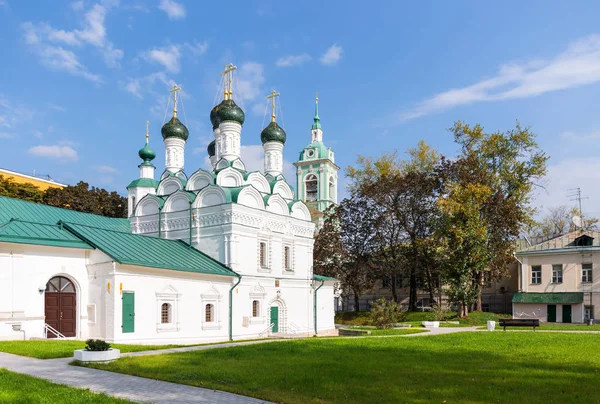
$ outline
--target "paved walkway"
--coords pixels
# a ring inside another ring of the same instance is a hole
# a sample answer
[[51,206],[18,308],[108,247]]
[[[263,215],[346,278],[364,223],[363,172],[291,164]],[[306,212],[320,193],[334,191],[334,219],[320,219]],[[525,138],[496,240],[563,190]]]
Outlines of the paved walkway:
[[181,404],[190,403],[225,404],[249,404],[268,403],[261,400],[225,392],[160,381],[99,370],[68,365],[72,358],[40,360],[0,352],[0,368],[5,368],[11,371],[45,379],[55,383],[63,384],[74,387],[89,389],[94,392],[106,394],[139,402],[165,403]]

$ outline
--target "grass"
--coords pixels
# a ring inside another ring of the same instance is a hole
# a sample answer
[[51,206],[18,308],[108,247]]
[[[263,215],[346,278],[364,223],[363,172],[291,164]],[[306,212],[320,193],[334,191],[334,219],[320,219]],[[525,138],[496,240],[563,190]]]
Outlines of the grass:
[[367,330],[371,331],[371,336],[392,335],[399,335],[414,334],[418,333],[429,332],[426,330],[421,328],[419,329],[412,328],[380,329],[375,329],[358,326],[352,328],[356,329],[360,329]]
[[281,403],[465,403],[469,404],[493,402],[514,403],[553,403],[598,402],[597,385],[600,375],[600,339],[590,334],[524,333],[495,333],[471,332],[432,336],[425,338],[350,338],[312,339],[164,355],[124,358],[109,364],[94,364],[95,368],[242,394]]
[[[486,325],[487,321],[492,320],[497,321],[502,318],[511,318],[511,314],[501,314],[486,312],[471,312],[468,317],[460,318],[456,317],[456,312],[449,312],[447,321],[459,321],[459,324],[449,324],[441,323],[440,327],[465,327]],[[335,314],[335,323],[338,324],[361,326],[371,325],[369,312],[339,312]],[[403,312],[399,320],[401,324],[410,324],[414,327],[420,327],[422,321],[434,321],[434,316],[432,312]]]
[[37,378],[8,371],[4,369],[0,369],[0,403],[22,404],[37,403],[59,403],[63,404],[96,403],[126,403],[127,401],[111,397],[104,394],[99,394],[93,393],[88,390],[73,388],[67,386],[56,384]]
[[[595,324],[590,326],[583,324],[576,324],[554,323],[540,323],[540,327],[536,327],[536,330],[561,331],[600,331],[600,324]],[[507,327],[507,330],[519,330],[524,331],[529,330],[533,331],[533,327]],[[503,331],[504,327],[501,327],[497,322],[495,330]],[[481,329],[487,329],[487,327],[481,327]]]
[[[0,352],[43,359],[47,359],[69,357],[73,357],[73,351],[77,349],[81,349],[85,348],[85,342],[72,340],[31,340],[29,341],[0,341]],[[111,347],[120,349],[122,353],[144,351],[180,347],[186,345],[140,345],[118,344],[111,344]]]

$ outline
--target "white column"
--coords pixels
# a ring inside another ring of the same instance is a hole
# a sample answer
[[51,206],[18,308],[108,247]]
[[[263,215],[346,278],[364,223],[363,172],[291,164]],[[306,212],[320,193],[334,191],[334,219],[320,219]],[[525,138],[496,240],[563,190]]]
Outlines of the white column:
[[241,144],[241,131],[242,127],[239,123],[231,121],[227,121],[220,124],[219,128],[220,134],[219,155],[219,159],[224,158],[230,161],[240,158]]
[[176,172],[184,169],[184,151],[186,142],[182,139],[173,137],[169,137],[164,140],[165,146],[165,168],[172,172]]
[[140,170],[140,178],[143,178],[154,179],[154,175],[155,167],[152,165],[147,165],[142,164],[139,166]]
[[220,143],[221,143],[220,138],[220,131],[219,127],[218,127],[213,130],[215,141],[215,162],[213,163],[211,159],[211,164],[213,165],[213,169],[215,167],[216,163],[220,160],[221,156],[221,152]]
[[267,142],[263,145],[264,149],[264,168],[265,174],[269,174],[275,176],[282,174],[283,170],[283,159],[282,155],[284,146],[282,142],[271,141]]

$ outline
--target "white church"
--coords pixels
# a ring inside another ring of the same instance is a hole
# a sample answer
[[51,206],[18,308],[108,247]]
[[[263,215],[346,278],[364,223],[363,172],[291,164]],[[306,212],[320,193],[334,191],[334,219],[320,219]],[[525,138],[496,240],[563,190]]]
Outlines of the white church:
[[128,185],[128,219],[110,218],[0,197],[0,340],[43,338],[101,339],[119,343],[193,343],[279,336],[335,335],[334,318],[334,279],[314,274],[312,268],[315,227],[307,204],[320,211],[336,202],[338,177],[333,152],[323,144],[318,105],[312,127],[312,141],[300,154],[297,169],[296,196],[283,176],[283,150],[287,134],[276,122],[274,98],[279,95],[272,92],[272,120],[260,135],[264,148],[264,172],[248,172],[240,156],[244,112],[233,100],[233,64],[224,71],[224,99],[209,112],[215,139],[207,146],[212,168],[185,172],[184,167],[188,130],[177,116],[177,86],[173,88],[173,116],[161,129],[165,150],[165,170],[157,180],[152,162],[156,155],[147,142],[140,152],[140,176]]

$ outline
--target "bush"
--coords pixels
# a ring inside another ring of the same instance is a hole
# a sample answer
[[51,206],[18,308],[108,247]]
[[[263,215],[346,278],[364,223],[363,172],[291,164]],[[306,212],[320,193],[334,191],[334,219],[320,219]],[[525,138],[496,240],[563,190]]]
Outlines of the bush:
[[85,350],[90,351],[106,351],[110,349],[111,345],[102,340],[98,339],[89,339],[86,341],[86,345]]
[[386,300],[385,298],[381,298],[370,302],[371,308],[370,314],[371,324],[380,329],[389,328],[398,321],[400,310],[400,306],[395,302]]
[[439,304],[436,304],[433,308],[432,313],[431,311],[434,321],[447,321],[450,316],[450,311],[446,308]]

